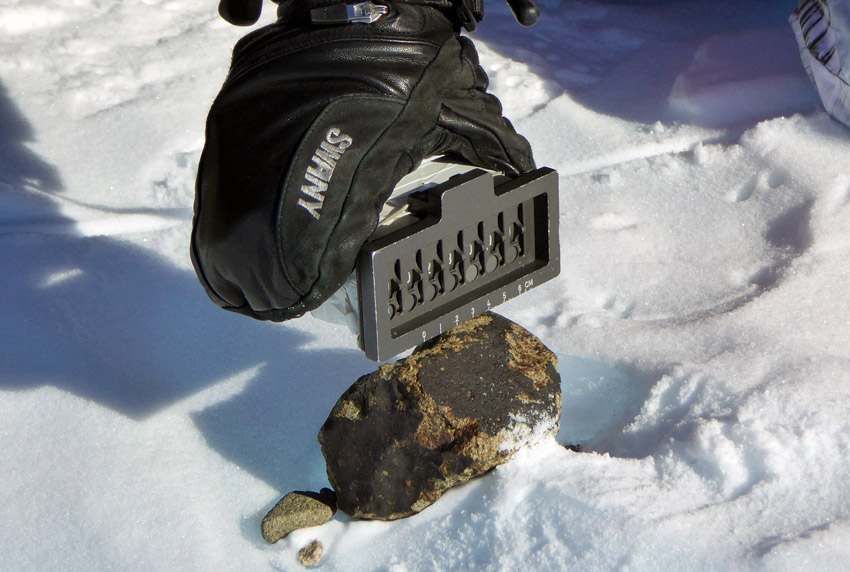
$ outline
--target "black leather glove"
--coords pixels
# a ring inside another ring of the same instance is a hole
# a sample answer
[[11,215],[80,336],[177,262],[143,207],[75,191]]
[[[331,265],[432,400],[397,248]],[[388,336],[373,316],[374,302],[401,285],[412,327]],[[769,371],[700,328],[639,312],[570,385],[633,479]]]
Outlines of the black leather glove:
[[[450,0],[385,1],[349,7],[324,0],[292,0],[280,6],[278,22],[248,34],[235,47],[229,75],[208,116],[205,145],[198,172],[191,252],[195,268],[210,297],[221,307],[257,318],[279,321],[297,317],[321,304],[342,285],[353,269],[358,251],[377,225],[379,210],[397,182],[427,157],[448,154],[476,166],[515,175],[535,168],[530,146],[502,115],[500,102],[486,91],[488,82],[472,42],[458,34],[466,18]],[[233,3],[256,8],[240,14],[243,22],[260,13],[256,0],[224,0],[232,6],[221,13],[234,17]],[[348,23],[342,20],[358,16],[369,23]]]

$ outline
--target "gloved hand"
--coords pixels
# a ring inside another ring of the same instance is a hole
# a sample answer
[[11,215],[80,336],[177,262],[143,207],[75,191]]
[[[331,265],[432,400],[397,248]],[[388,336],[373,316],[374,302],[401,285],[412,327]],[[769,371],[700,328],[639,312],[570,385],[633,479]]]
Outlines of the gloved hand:
[[[381,0],[382,4],[339,5],[333,0],[289,0],[280,6],[277,23],[254,31],[236,43],[228,77],[208,114],[206,141],[198,172],[191,252],[195,268],[210,297],[221,307],[257,318],[279,321],[297,317],[321,304],[340,287],[353,270],[358,252],[376,226],[380,209],[398,181],[427,157],[448,154],[472,165],[513,175],[534,169],[530,146],[502,115],[500,102],[486,91],[488,82],[471,41],[458,35],[461,26],[482,16],[458,0]],[[259,14],[260,0],[223,0],[222,15],[248,23]]]

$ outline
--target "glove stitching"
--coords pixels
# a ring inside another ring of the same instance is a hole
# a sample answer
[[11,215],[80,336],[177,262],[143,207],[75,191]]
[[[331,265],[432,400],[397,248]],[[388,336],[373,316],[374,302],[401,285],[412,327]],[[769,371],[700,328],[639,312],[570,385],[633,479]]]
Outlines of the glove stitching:
[[[394,129],[403,121],[414,103],[418,104],[417,90],[415,88],[410,96],[405,99],[402,108],[394,121],[384,129],[380,135],[363,155],[364,161],[379,144],[384,144],[384,135]],[[417,80],[417,85],[421,85],[421,81],[440,60],[440,53],[454,38],[450,38],[438,47],[437,53],[425,67]],[[336,220],[329,237],[328,244],[319,260],[319,268],[321,269],[329,251],[329,245],[334,242],[333,237],[338,232],[342,217]],[[316,292],[316,284],[320,284],[321,273],[302,298],[303,302],[310,298],[315,298],[321,303],[322,299],[321,294]],[[391,181],[391,185],[376,197],[379,202],[383,202],[391,192],[397,181]],[[351,198],[350,188],[341,206],[340,212],[345,212]],[[350,178],[353,184],[357,179],[363,167],[363,160]],[[375,221],[370,230],[370,235],[377,225],[378,219],[376,211]],[[438,127],[439,113],[436,118],[434,127]],[[390,101],[398,101],[398,99],[390,99]],[[307,308],[311,305],[304,303]]]
[[[276,231],[278,247],[278,258],[284,275],[292,287],[304,301],[315,291],[315,285],[321,281],[321,274],[322,262],[330,249],[331,239],[336,232],[342,217],[338,217],[329,234],[329,237],[318,263],[319,272],[312,284],[303,292],[296,287],[287,263],[283,255],[282,241],[283,231],[281,227],[282,218],[279,213],[276,224]],[[299,156],[310,137],[316,130],[321,123],[321,119],[329,112],[327,107],[316,118],[303,136],[294,157]],[[335,101],[351,101],[361,99],[372,101],[381,100],[396,104],[400,103],[398,98],[389,97],[361,96],[348,96]],[[364,151],[363,158],[367,157],[388,130],[397,123],[394,121],[382,131],[371,145]],[[345,208],[351,193],[351,185],[346,192],[346,196],[340,208],[340,213],[345,212]],[[285,197],[283,191],[280,196],[277,212],[281,212]],[[281,189],[285,190],[287,181],[291,175],[291,171],[287,170],[285,179],[281,184]],[[351,181],[355,180],[362,165],[362,159],[360,164],[352,174]]]

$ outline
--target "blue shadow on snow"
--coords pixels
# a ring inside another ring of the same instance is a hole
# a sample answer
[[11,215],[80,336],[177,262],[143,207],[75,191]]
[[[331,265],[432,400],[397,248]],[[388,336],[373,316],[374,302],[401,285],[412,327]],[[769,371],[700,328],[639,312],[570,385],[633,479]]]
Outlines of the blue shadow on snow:
[[206,389],[240,376],[246,384],[235,394],[190,414],[211,448],[236,465],[281,490],[325,485],[326,479],[316,435],[337,397],[361,374],[375,368],[353,345],[351,350],[308,350],[303,347],[310,337],[284,324],[263,323],[221,310],[208,300],[193,272],[176,268],[150,251],[113,238],[79,236],[73,220],[63,215],[49,194],[62,191],[57,170],[24,146],[34,138],[31,128],[0,85],[0,120],[4,130],[0,153],[0,365],[0,391],[23,391],[51,385],[136,420],[144,420]]

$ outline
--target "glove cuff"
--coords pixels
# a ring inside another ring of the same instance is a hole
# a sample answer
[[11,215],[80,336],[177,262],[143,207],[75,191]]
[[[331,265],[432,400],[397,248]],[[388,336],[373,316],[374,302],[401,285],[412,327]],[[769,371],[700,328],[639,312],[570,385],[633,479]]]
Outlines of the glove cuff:
[[[395,4],[405,4],[417,6],[425,6],[438,9],[451,16],[462,26],[472,33],[477,27],[477,23],[483,19],[483,0],[380,0],[373,2],[366,0],[362,2],[346,2],[342,0],[305,0],[297,3],[293,2],[283,2],[279,5],[277,15],[277,23],[296,25],[301,24],[334,25],[345,24],[346,20],[318,20],[310,14],[317,10],[340,10],[344,13],[345,9],[351,7],[370,6],[391,6]],[[349,19],[347,23],[372,23],[359,19]]]

